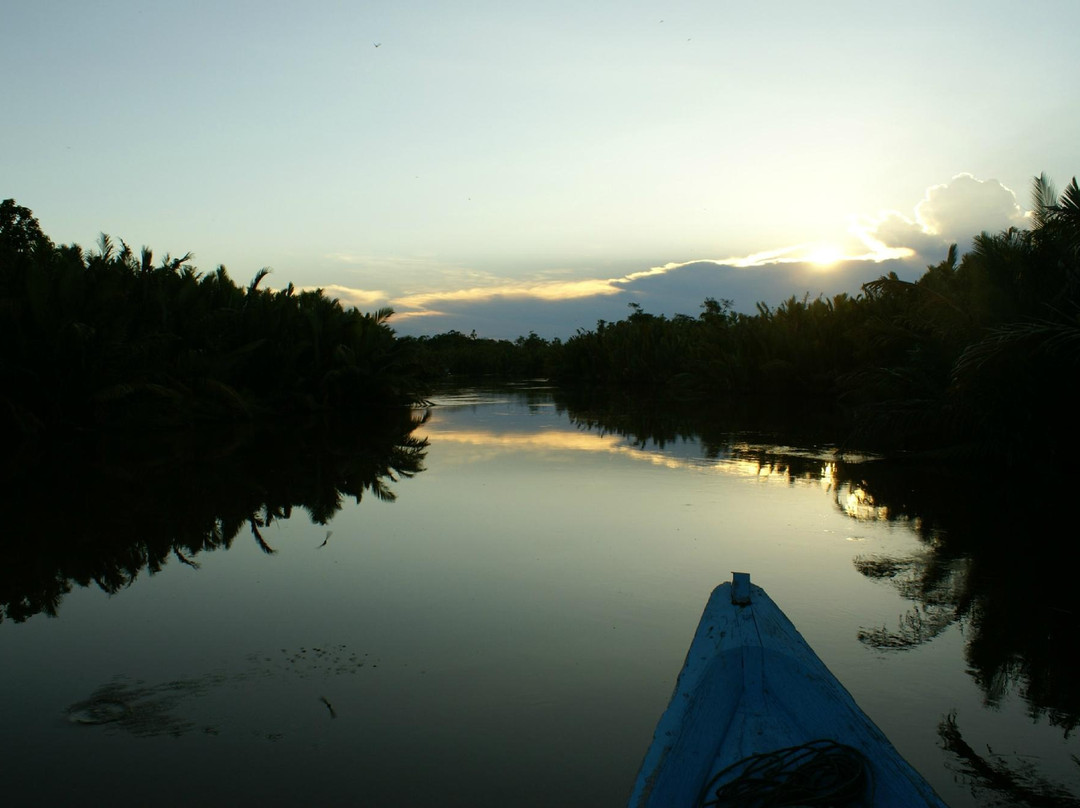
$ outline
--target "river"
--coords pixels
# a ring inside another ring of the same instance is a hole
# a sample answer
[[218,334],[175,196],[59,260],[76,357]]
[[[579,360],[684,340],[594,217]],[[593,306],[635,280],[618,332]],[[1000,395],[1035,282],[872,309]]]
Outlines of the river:
[[[10,480],[4,506],[14,525],[3,543],[0,697],[3,804],[260,805],[623,806],[711,589],[743,570],[767,591],[866,712],[951,806],[1076,803],[1080,790],[1077,677],[1068,675],[1078,620],[1067,598],[1022,595],[1027,619],[997,591],[1023,589],[1034,565],[972,551],[973,512],[993,526],[1000,501],[965,502],[963,518],[948,510],[965,489],[960,481],[896,472],[857,455],[838,458],[828,445],[779,444],[761,433],[735,430],[705,437],[683,428],[659,434],[579,409],[540,386],[444,391],[391,459],[332,432],[340,457],[326,462],[306,443],[273,469],[276,447],[263,444],[256,459],[234,467],[217,441],[162,469],[144,454],[125,477],[98,456],[91,470],[66,470],[51,482]],[[1048,504],[1017,482],[1031,507]]]

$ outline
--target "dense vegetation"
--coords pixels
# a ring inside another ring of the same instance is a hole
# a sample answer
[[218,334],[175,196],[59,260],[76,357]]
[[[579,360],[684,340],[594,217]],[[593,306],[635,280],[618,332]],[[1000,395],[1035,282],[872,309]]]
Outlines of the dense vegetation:
[[913,284],[891,274],[864,286],[861,294],[812,299],[794,296],[774,309],[760,302],[754,315],[736,313],[731,301],[706,299],[699,315],[654,316],[634,304],[627,319],[580,330],[564,343],[530,334],[513,342],[451,332],[430,337],[396,337],[386,323],[389,309],[363,315],[316,291],[260,291],[261,271],[246,288],[233,284],[223,267],[203,276],[188,263],[189,256],[154,263],[149,249],[138,255],[104,236],[96,253],[51,243],[28,211],[7,200],[0,210],[0,370],[9,382],[0,397],[0,415],[9,432],[26,435],[57,425],[84,426],[133,422],[165,424],[337,407],[352,408],[419,401],[421,385],[448,377],[554,378],[564,386],[633,390],[636,396],[660,394],[709,402],[751,397],[793,411],[827,408],[844,414],[850,446],[943,455],[1019,458],[1034,444],[1045,454],[1067,459],[1080,445],[1069,401],[1080,352],[1080,192],[1074,179],[1060,198],[1042,175],[1035,180],[1031,228],[980,234],[962,258],[955,247]]
[[420,366],[425,368],[429,378],[435,380],[446,377],[473,378],[492,376],[507,379],[518,379],[546,377],[552,374],[562,345],[558,338],[548,342],[532,332],[527,337],[519,336],[515,341],[479,338],[474,331],[469,336],[453,330],[444,334],[416,337],[401,337]]
[[533,335],[516,343],[469,339],[460,334],[428,339],[441,362],[449,372],[499,372],[524,366],[567,385],[605,386],[642,395],[664,394],[707,401],[713,406],[727,397],[752,397],[796,411],[823,405],[846,414],[846,441],[859,447],[968,457],[979,455],[1018,458],[1037,445],[1041,453],[1068,459],[1080,446],[1080,437],[1069,401],[1080,358],[1080,192],[1074,179],[1059,199],[1045,175],[1035,179],[1031,229],[978,234],[970,251],[960,257],[955,246],[914,284],[891,274],[864,286],[861,295],[814,299],[794,297],[774,308],[759,303],[753,316],[734,312],[731,301],[706,299],[698,317],[651,315],[634,303],[627,319],[580,331],[564,343],[546,343]]
[[956,248],[912,284],[891,275],[864,286],[862,296],[810,300],[793,297],[775,309],[759,304],[756,316],[734,314],[729,303],[707,300],[700,317],[658,317],[636,309],[626,320],[580,333],[565,344],[556,373],[564,380],[596,379],[621,385],[663,384],[666,388],[706,394],[755,393],[783,397],[792,405],[813,398],[841,404],[851,413],[854,442],[891,449],[936,449],[1016,456],[1033,443],[1043,450],[1076,448],[1077,434],[1068,403],[1080,355],[1080,192],[1074,179],[1059,200],[1045,176],[1036,180],[1032,228],[976,236],[972,250],[959,259]]
[[138,255],[122,240],[118,246],[104,234],[96,251],[86,252],[76,245],[56,246],[42,231],[32,212],[7,199],[0,206],[0,368],[5,383],[0,396],[0,424],[9,435],[25,438],[43,433],[117,425],[174,426],[201,421],[242,420],[266,413],[300,413],[337,408],[350,410],[419,401],[420,395],[402,346],[386,323],[388,309],[366,315],[344,307],[318,290],[297,293],[292,286],[278,292],[258,289],[267,271],[260,271],[246,288],[233,283],[224,267],[203,275],[189,263],[190,255],[155,262],[147,247]]

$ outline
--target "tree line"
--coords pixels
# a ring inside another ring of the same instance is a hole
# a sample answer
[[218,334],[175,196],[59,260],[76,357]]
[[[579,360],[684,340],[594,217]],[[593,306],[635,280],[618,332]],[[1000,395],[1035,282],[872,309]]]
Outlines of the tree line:
[[126,425],[175,426],[203,421],[244,420],[266,414],[301,413],[332,409],[356,410],[423,400],[415,369],[387,323],[388,308],[369,314],[346,308],[320,290],[296,291],[292,285],[278,292],[258,288],[269,270],[261,270],[247,286],[236,285],[223,266],[201,274],[186,255],[155,260],[151,249],[136,250],[103,234],[95,251],[75,245],[54,245],[29,210],[9,199],[0,204],[0,371],[5,381],[0,397],[0,425],[11,435],[24,438],[56,432]]
[[845,441],[855,447],[946,456],[1003,456],[1017,459],[1034,449],[1042,456],[1070,457],[1080,442],[1070,395],[1080,360],[1080,195],[1075,178],[1060,197],[1044,174],[1035,179],[1030,228],[980,233],[963,256],[953,244],[945,258],[912,283],[890,274],[863,286],[861,294],[815,298],[793,296],[774,308],[760,302],[754,315],[735,312],[731,300],[705,299],[699,315],[653,315],[633,303],[626,319],[581,330],[565,342],[520,337],[517,342],[469,339],[457,333],[419,340],[429,354],[427,367],[458,373],[524,368],[567,385],[603,386],[643,394],[662,393],[714,403],[726,398],[754,396],[793,411],[822,404],[842,414],[847,425]]
[[365,315],[315,291],[260,290],[264,269],[245,287],[234,284],[223,266],[205,275],[192,267],[189,255],[155,262],[149,248],[136,252],[104,235],[95,251],[52,244],[29,211],[8,200],[0,204],[0,369],[8,383],[0,394],[0,422],[14,435],[34,434],[55,427],[137,423],[172,424],[334,408],[357,409],[422,401],[425,388],[440,379],[485,376],[552,379],[565,387],[602,388],[710,402],[750,396],[790,410],[823,406],[843,414],[849,445],[889,451],[1020,458],[1036,445],[1041,453],[1068,458],[1080,442],[1069,397],[1080,354],[1080,191],[1074,178],[1060,197],[1044,174],[1035,179],[1030,228],[981,233],[962,257],[956,247],[914,283],[890,274],[863,286],[860,294],[814,298],[793,296],[774,308],[760,302],[754,314],[737,313],[729,300],[705,299],[699,315],[653,315],[634,303],[626,319],[580,330],[565,342],[529,334],[514,341],[486,339],[454,331],[434,336],[397,338],[388,324],[389,308]]

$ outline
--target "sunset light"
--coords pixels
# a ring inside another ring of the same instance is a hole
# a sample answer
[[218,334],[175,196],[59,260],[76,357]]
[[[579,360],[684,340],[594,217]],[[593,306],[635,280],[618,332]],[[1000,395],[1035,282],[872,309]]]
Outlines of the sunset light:
[[1073,384],[1080,361],[1079,0],[870,3],[853,0],[453,2],[10,0],[0,15],[0,378],[0,509],[0,711],[7,734],[0,791],[6,805],[230,804],[548,806],[792,804],[938,808],[1080,803],[1080,679],[1071,660],[1080,641],[1075,579],[1080,557],[1070,517],[1080,439]]
[[820,267],[828,267],[834,265],[845,257],[842,249],[834,245],[828,244],[822,244],[814,247],[807,256],[807,260],[811,263]]
[[[343,4],[320,0],[253,13],[236,0],[222,0],[209,15],[121,0],[101,4],[66,3],[62,26],[50,4],[13,4],[0,27],[0,64],[19,77],[15,116],[1,130],[3,194],[32,210],[54,242],[91,248],[102,232],[162,255],[194,254],[193,269],[207,274],[220,265],[244,284],[265,266],[273,271],[261,288],[317,290],[363,312],[389,307],[397,334],[423,337],[455,330],[510,341],[530,332],[566,340],[580,328],[625,318],[630,302],[655,315],[695,314],[705,299],[730,300],[734,311],[749,314],[792,297],[853,294],[888,271],[910,282],[977,232],[1028,226],[1025,191],[1034,173],[1072,177],[1079,112],[1068,104],[1080,4],[1034,4],[1021,27],[1009,22],[1012,6],[989,0],[974,17],[963,3],[936,6],[932,26],[916,5],[831,16],[792,0],[742,7],[690,0],[669,12],[605,0],[583,5],[560,3],[548,14],[513,4]],[[1051,78],[1034,85],[992,46],[965,52],[963,73],[955,71],[957,36],[975,43],[1008,43],[1009,52],[1050,52],[1064,60]],[[1001,145],[1030,143],[1030,121],[1054,120],[1057,135],[1040,144],[1041,153]],[[192,136],[147,122],[172,120],[178,109],[197,124]],[[968,76],[1010,103],[1008,114],[986,103]],[[101,43],[119,32],[131,46],[123,59]],[[159,59],[162,52],[192,54],[182,71]],[[119,188],[131,183],[168,192],[126,195]],[[943,109],[961,123],[942,132]],[[228,52],[227,65],[204,56]],[[156,66],[131,74],[130,63]]]

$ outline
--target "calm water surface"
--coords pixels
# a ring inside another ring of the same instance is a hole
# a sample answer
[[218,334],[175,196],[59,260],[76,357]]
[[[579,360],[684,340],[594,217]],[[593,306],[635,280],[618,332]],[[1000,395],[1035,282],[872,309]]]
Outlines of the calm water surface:
[[[991,710],[965,659],[967,621],[945,619],[896,582],[934,551],[910,520],[894,519],[837,475],[830,454],[741,443],[707,453],[696,439],[651,442],[577,424],[545,393],[473,391],[440,396],[418,433],[429,439],[423,471],[342,508],[325,526],[300,509],[236,537],[230,549],[174,558],[109,595],[92,580],[74,583],[55,611],[0,623],[0,730],[3,747],[0,800],[8,805],[81,804],[564,805],[617,806],[624,803],[711,589],[741,569],[767,590],[865,710],[952,806],[1008,802],[999,793],[975,789],[960,760],[943,747],[938,728],[949,714],[976,751],[1079,792],[1076,740],[1007,691]],[[800,474],[761,458],[798,456]],[[931,623],[932,641],[903,643]]]

